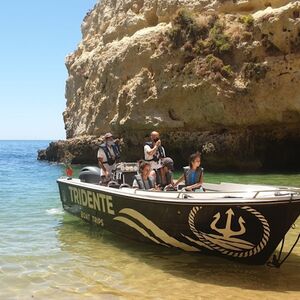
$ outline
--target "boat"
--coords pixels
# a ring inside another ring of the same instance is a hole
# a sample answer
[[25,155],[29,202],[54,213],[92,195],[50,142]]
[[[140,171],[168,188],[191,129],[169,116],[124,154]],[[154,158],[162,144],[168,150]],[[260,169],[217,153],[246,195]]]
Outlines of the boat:
[[108,186],[98,185],[100,173],[98,167],[86,167],[81,170],[79,178],[63,177],[57,180],[63,209],[89,223],[130,239],[148,243],[152,243],[167,247],[173,247],[187,251],[212,254],[250,264],[266,264],[300,214],[300,188],[228,183],[213,184],[209,183],[202,184],[206,192],[190,192],[183,189],[176,191],[149,191],[130,188],[130,183],[137,170],[132,163],[121,163],[117,169],[113,183]]

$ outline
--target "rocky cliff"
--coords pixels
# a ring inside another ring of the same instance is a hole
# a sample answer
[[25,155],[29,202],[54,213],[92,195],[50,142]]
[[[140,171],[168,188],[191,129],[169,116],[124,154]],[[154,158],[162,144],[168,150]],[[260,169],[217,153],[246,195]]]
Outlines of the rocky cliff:
[[212,168],[269,169],[276,168],[283,169],[300,168],[300,139],[300,95],[298,89],[300,81],[300,1],[228,0],[102,0],[86,16],[82,25],[82,40],[75,52],[66,57],[66,64],[69,75],[66,85],[66,96],[67,102],[64,119],[68,142],[64,145],[74,145],[74,139],[97,137],[109,130],[124,138],[123,154],[125,160],[140,159],[145,135],[155,128],[161,132],[168,154],[176,159],[180,165],[192,151],[199,149],[205,153],[206,165]]

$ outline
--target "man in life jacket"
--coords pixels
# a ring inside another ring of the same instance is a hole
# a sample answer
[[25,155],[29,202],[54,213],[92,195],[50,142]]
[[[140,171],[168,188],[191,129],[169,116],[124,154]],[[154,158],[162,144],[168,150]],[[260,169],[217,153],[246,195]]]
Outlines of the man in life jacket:
[[150,162],[152,170],[156,170],[162,167],[161,160],[162,158],[166,157],[165,151],[163,146],[161,145],[161,141],[159,136],[159,132],[153,131],[150,135],[151,140],[150,142],[146,142],[144,146],[144,155],[145,161]]
[[108,183],[112,178],[112,172],[115,170],[117,161],[120,157],[120,149],[118,144],[114,141],[113,136],[111,133],[106,133],[104,137],[105,140],[104,143],[99,146],[99,149],[97,155],[99,165],[100,169],[101,183],[104,184]]

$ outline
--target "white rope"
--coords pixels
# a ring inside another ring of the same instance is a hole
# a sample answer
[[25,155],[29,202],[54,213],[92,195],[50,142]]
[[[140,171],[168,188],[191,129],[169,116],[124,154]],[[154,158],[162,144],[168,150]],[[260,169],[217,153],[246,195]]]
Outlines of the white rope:
[[255,255],[262,251],[265,247],[269,239],[270,234],[270,230],[269,225],[267,221],[263,215],[254,209],[248,206],[244,206],[240,208],[249,212],[257,217],[261,223],[263,227],[263,235],[261,240],[259,244],[252,248],[246,251],[232,251],[220,246],[213,243],[205,238],[205,234],[203,232],[199,231],[195,228],[195,217],[197,213],[202,207],[193,207],[189,214],[188,221],[190,228],[194,234],[201,242],[225,255],[236,257],[247,257]]

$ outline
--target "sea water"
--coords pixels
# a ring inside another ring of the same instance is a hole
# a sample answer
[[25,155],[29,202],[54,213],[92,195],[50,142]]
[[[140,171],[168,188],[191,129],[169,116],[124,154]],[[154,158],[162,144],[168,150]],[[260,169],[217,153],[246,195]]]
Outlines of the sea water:
[[[257,299],[300,299],[300,248],[298,243],[292,254],[279,270],[265,266],[247,266],[211,256],[187,253],[171,249],[134,242],[105,231],[96,230],[80,220],[63,212],[60,202],[56,179],[64,174],[63,165],[37,161],[37,150],[47,146],[49,141],[0,141],[0,299]],[[300,174],[245,174],[213,173],[205,172],[205,181],[214,182],[227,181],[241,183],[261,183],[266,184],[300,186]],[[298,218],[295,229],[291,229],[287,237],[285,250],[289,249],[299,233],[300,222]]]

